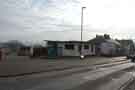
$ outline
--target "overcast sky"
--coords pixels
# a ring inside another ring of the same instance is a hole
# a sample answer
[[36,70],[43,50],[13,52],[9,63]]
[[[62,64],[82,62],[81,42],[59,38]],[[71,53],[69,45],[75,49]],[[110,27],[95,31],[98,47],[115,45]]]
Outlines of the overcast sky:
[[110,34],[113,38],[135,38],[135,0],[0,0],[0,41],[14,40],[29,41],[33,41],[33,42],[45,40],[80,40],[80,27],[81,7],[84,6],[87,8],[84,11],[84,25],[83,40],[87,40],[93,38],[97,34],[101,34],[106,33]]

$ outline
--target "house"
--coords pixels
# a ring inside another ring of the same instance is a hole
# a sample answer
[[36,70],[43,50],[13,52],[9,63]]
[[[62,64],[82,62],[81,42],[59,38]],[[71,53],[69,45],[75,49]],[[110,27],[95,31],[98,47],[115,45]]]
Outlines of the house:
[[80,56],[81,52],[84,56],[95,55],[95,48],[94,44],[90,43],[92,42],[84,41],[80,42],[82,41],[54,41],[46,40],[45,39],[48,50],[48,56],[51,57],[67,56]]
[[121,53],[124,55],[134,54],[135,52],[135,46],[133,40],[117,40],[121,45]]
[[96,35],[96,37],[88,41],[94,44],[95,46],[95,54],[98,56],[100,56],[101,53],[100,50],[101,43],[105,42],[105,39],[103,35]]
[[120,43],[112,39],[108,39],[110,40],[105,40],[105,42],[101,43],[100,47],[100,51],[101,55],[106,56],[118,56],[120,51],[121,45]]
[[106,34],[102,35],[96,35],[96,37],[88,41],[94,44],[95,46],[95,52],[97,56],[114,56],[119,55],[120,49],[120,43],[118,41],[111,39],[109,35]]

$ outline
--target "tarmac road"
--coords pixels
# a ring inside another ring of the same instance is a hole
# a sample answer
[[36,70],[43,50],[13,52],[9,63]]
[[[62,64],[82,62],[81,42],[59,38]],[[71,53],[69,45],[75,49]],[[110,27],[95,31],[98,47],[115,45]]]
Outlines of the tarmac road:
[[[66,75],[64,77],[64,75],[60,77],[50,78],[45,77],[45,73],[40,74],[21,77],[9,78],[0,78],[0,90],[117,90],[125,83],[132,78],[132,74],[131,72],[134,68],[133,69],[134,65],[133,63],[127,63],[123,64],[120,64],[108,67],[102,67],[96,68],[92,70],[87,70],[83,72]],[[64,73],[67,71],[63,72]]]

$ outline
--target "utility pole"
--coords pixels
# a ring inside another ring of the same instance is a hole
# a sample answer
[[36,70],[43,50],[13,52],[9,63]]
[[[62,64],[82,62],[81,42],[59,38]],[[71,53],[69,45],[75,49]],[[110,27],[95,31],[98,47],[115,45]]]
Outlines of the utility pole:
[[82,53],[82,46],[83,36],[82,38],[83,30],[83,10],[87,7],[82,7],[81,10],[81,45],[80,56],[81,58],[85,58],[84,57]]

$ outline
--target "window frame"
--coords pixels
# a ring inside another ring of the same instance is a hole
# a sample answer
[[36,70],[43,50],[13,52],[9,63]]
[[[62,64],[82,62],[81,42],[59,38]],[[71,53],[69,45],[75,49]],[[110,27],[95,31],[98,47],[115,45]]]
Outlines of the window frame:
[[86,50],[87,49],[88,50],[89,49],[89,45],[85,44],[87,45],[84,45],[84,49]]
[[74,44],[65,44],[64,47],[64,49],[70,50],[74,50],[75,46]]

